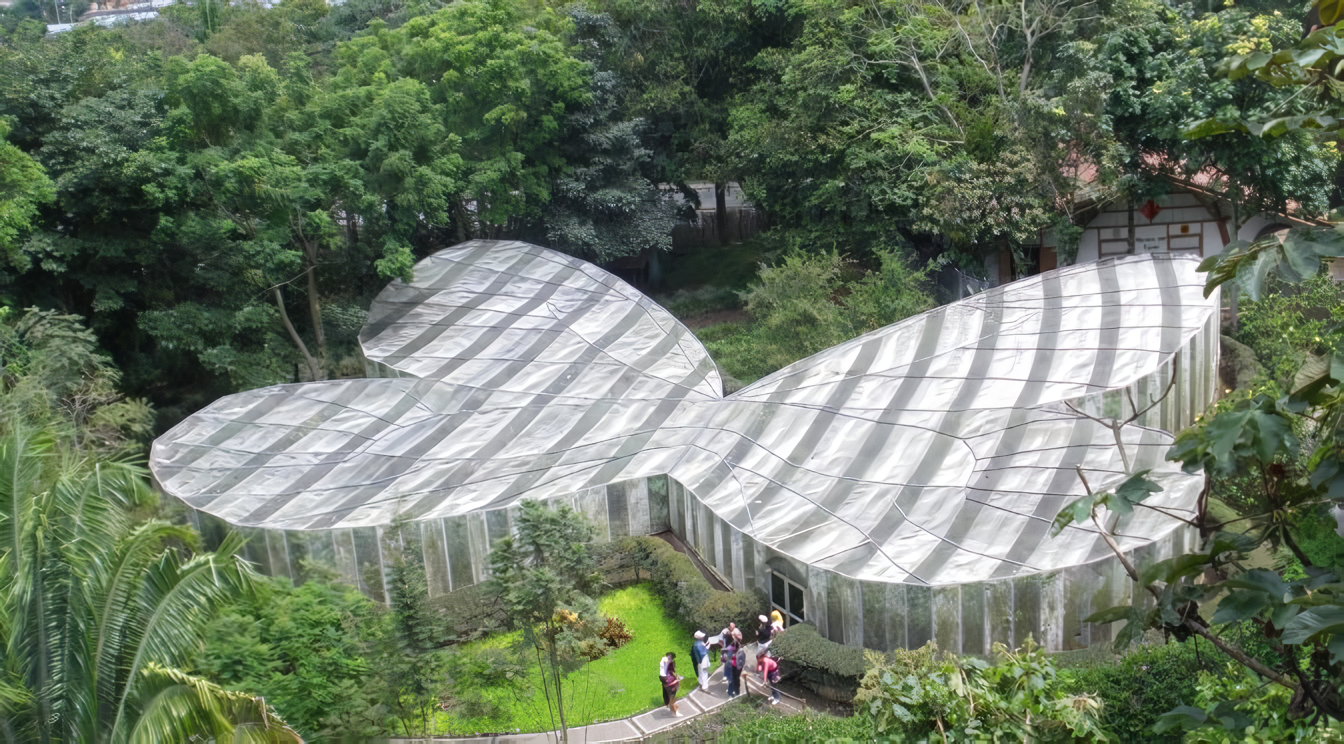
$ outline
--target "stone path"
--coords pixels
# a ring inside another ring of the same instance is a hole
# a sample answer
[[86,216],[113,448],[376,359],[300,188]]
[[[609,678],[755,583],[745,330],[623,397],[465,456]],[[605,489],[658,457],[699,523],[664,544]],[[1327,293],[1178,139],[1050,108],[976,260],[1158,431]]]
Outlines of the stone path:
[[[569,729],[569,743],[574,744],[599,744],[603,742],[637,741],[678,726],[733,702],[727,695],[727,683],[719,669],[711,673],[708,692],[697,689],[678,700],[681,717],[674,716],[664,706],[629,718]],[[456,744],[544,744],[557,742],[561,740],[556,732],[535,733],[459,738],[436,737],[413,739],[391,739],[394,744],[428,744],[432,742],[452,742]],[[803,701],[784,694],[779,705],[787,710],[797,712],[806,707]],[[748,687],[746,678],[750,677],[749,694],[762,694],[762,687],[759,674],[743,674],[744,688]],[[755,667],[755,643],[748,647],[748,670]],[[763,693],[769,695],[768,687]],[[740,695],[738,700],[746,700]]]

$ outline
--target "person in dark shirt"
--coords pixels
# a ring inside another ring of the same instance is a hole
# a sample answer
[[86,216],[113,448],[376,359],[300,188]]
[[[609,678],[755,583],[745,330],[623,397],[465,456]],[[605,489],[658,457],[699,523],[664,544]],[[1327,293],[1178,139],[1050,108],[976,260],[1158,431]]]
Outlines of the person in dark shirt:
[[659,674],[663,692],[663,702],[674,715],[680,717],[676,700],[677,691],[682,678],[675,673],[675,652],[668,652],[660,661]]
[[724,678],[727,684],[729,698],[735,697],[735,685],[733,672],[736,647],[729,636],[729,640],[722,650],[720,656]]
[[761,615],[758,617],[759,625],[757,633],[758,641],[758,653],[762,653],[769,647],[773,634],[773,628],[767,616]]

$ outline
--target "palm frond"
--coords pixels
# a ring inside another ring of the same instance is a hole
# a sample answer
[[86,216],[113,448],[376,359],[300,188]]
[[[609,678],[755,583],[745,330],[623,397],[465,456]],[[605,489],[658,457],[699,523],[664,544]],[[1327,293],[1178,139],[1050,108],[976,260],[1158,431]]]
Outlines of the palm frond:
[[124,686],[131,680],[127,675],[127,642],[139,636],[133,631],[145,610],[142,603],[143,585],[151,566],[162,559],[166,541],[180,539],[191,532],[188,528],[153,520],[137,526],[117,544],[105,561],[107,569],[91,595],[96,644],[90,653],[95,663],[100,714],[108,723],[117,710]]
[[301,742],[260,699],[231,692],[179,670],[203,640],[206,625],[222,606],[255,589],[257,576],[247,562],[232,554],[243,542],[232,534],[217,554],[194,553],[200,539],[192,529],[156,521],[133,525],[129,510],[151,498],[142,468],[126,462],[98,462],[76,448],[53,451],[53,436],[7,419],[0,434],[0,742],[36,740],[108,742],[183,741],[193,737],[240,742]]
[[246,562],[233,555],[199,554],[183,562],[176,551],[165,551],[145,572],[135,610],[129,615],[134,621],[123,626],[126,633],[125,656],[129,661],[125,674],[132,682],[126,686],[117,705],[113,730],[123,727],[127,718],[127,702],[135,692],[135,681],[141,669],[152,663],[167,667],[184,666],[191,652],[202,642],[206,625],[219,609],[234,599],[253,591],[257,576]]
[[168,741],[186,741],[198,735],[218,741],[254,742],[261,744],[301,743],[302,739],[280,719],[274,716],[261,699],[227,690],[202,678],[151,662],[141,671],[136,687],[147,696],[134,726],[122,736],[113,735],[113,744],[155,744]]

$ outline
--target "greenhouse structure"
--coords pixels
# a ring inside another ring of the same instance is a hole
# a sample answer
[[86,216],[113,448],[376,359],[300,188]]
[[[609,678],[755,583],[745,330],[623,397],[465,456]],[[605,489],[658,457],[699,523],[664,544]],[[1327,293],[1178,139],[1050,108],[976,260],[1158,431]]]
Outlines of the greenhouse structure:
[[159,487],[184,502],[207,535],[229,525],[251,535],[247,554],[268,573],[300,578],[301,561],[324,561],[373,598],[384,599],[385,566],[398,551],[420,551],[430,592],[441,595],[485,580],[491,543],[506,535],[522,499],[567,502],[592,518],[602,539],[673,531],[735,590],[759,588],[784,612],[837,642],[876,649],[915,648],[932,639],[951,652],[984,653],[995,642],[1020,643],[1030,634],[1051,651],[1109,641],[1112,628],[1083,622],[1090,613],[1131,599],[1132,585],[1094,523],[1073,524],[1052,538],[1051,523],[1062,507],[1091,489],[1112,488],[1131,472],[1147,469],[1163,489],[1133,513],[1109,525],[1121,549],[1142,563],[1194,547],[1197,536],[1182,518],[1192,516],[1203,481],[1164,461],[1171,434],[1191,423],[1217,395],[1218,293],[1205,299],[1195,260],[1167,254],[1119,257],[1051,271],[980,293],[845,342],[725,396],[717,365],[689,330],[642,293],[589,263],[522,242],[472,241],[434,254],[415,266],[413,282],[394,281],[375,299],[360,337],[369,377],[282,385],[225,396],[156,440],[150,463]]

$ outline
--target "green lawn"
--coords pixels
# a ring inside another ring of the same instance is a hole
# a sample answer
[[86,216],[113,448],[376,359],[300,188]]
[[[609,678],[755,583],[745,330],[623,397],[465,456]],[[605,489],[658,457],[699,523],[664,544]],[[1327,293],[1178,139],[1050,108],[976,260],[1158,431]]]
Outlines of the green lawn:
[[[566,682],[566,723],[571,726],[624,718],[662,705],[661,692],[656,677],[659,659],[668,651],[677,652],[680,672],[685,678],[680,693],[687,694],[694,686],[689,659],[692,633],[664,613],[661,599],[653,593],[647,584],[639,584],[607,594],[598,602],[601,613],[621,618],[633,632],[635,638],[623,647],[571,674]],[[554,729],[544,695],[539,688],[539,670],[534,659],[527,671],[528,684],[520,691],[506,690],[492,691],[487,695],[499,710],[492,716],[467,717],[440,712],[435,722],[435,733],[457,735],[519,731],[534,732]],[[465,648],[506,647],[519,641],[520,631],[478,641]]]

